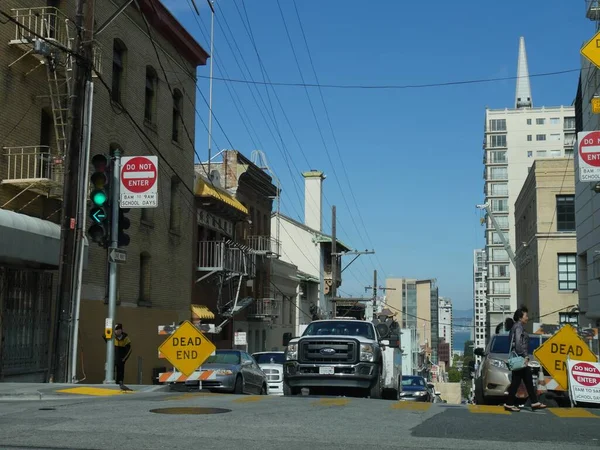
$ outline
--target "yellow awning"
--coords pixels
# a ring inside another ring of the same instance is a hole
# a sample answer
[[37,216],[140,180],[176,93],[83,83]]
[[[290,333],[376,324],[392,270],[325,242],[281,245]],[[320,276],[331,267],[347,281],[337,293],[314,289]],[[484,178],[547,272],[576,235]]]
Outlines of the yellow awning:
[[219,200],[240,211],[245,214],[248,214],[248,209],[230,194],[223,190],[212,186],[205,180],[202,178],[198,178],[195,191],[195,195],[201,197],[210,197]]
[[203,305],[196,305],[192,304],[191,307],[192,316],[197,316],[198,319],[214,319],[215,317],[214,313],[207,307]]

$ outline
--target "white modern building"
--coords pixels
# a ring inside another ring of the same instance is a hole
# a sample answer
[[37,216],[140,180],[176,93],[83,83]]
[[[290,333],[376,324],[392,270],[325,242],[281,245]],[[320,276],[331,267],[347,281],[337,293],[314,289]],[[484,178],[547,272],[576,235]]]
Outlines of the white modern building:
[[415,375],[418,373],[419,363],[419,340],[416,328],[402,328],[401,331],[402,366],[402,375]]
[[[600,195],[597,182],[579,182],[579,160],[575,157],[575,216],[577,243],[577,286],[579,298],[579,325],[583,327],[600,326],[600,223],[598,219],[600,215]],[[576,111],[576,127],[578,132],[600,130],[600,115],[592,113],[591,102],[593,98],[600,96],[600,71],[583,56],[582,64],[575,105]],[[595,32],[600,22],[600,3],[596,0],[588,0],[587,17],[595,23],[596,28],[589,26],[589,33],[590,39]]]
[[473,270],[473,296],[474,300],[473,307],[473,313],[474,317],[473,324],[473,339],[475,348],[485,348],[486,342],[486,326],[487,304],[487,270],[486,253],[485,249],[474,249]]
[[438,316],[438,335],[440,340],[443,338],[449,345],[449,354],[452,355],[453,349],[453,315],[452,302],[450,298],[439,297]]
[[[496,109],[486,109],[484,143],[484,184],[485,203],[489,205],[512,249],[516,253],[514,206],[529,171],[535,160],[542,158],[562,158],[572,156],[575,137],[575,114],[573,106],[543,107],[534,107],[530,85],[524,38],[520,38],[515,102],[514,108]],[[520,302],[516,295],[516,277],[508,254],[488,214],[485,221],[486,228],[487,276],[487,334],[493,333],[496,326],[510,316]]]

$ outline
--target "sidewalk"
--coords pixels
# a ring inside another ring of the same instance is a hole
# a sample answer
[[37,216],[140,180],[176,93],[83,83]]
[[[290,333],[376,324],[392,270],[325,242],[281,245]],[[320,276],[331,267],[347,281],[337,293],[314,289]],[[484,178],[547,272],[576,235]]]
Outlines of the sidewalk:
[[122,391],[118,385],[90,384],[72,384],[50,383],[9,383],[0,383],[0,402],[8,401],[47,400],[64,400],[65,398],[99,396],[129,395],[144,392],[153,392],[162,391],[169,388],[164,385],[126,385],[132,391]]

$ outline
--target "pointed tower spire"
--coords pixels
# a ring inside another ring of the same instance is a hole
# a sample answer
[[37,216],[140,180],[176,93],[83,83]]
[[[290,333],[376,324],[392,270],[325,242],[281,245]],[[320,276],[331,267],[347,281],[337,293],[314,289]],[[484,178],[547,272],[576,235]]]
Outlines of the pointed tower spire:
[[524,37],[520,37],[517,74],[515,108],[519,109],[524,108],[531,108],[533,105],[531,93],[530,81],[528,68],[527,57],[525,46],[525,41]]

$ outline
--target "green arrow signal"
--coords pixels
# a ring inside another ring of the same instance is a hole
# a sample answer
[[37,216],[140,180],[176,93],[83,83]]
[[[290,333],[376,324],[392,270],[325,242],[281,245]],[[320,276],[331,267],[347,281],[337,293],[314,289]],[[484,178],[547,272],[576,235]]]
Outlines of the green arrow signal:
[[99,208],[92,210],[91,215],[92,220],[93,220],[98,223],[102,223],[106,218],[106,213],[103,209]]

